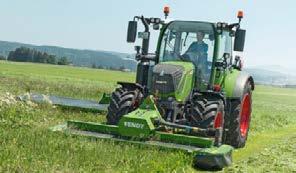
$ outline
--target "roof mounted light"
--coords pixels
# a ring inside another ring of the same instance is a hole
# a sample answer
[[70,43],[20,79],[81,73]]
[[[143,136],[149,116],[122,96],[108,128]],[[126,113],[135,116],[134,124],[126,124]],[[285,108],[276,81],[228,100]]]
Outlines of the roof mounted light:
[[165,6],[163,10],[163,11],[165,15],[165,18],[166,20],[170,12],[170,7],[169,6]]
[[238,11],[237,17],[239,20],[239,25],[244,15],[243,11]]
[[237,17],[240,19],[244,18],[243,17],[243,11],[238,11]]

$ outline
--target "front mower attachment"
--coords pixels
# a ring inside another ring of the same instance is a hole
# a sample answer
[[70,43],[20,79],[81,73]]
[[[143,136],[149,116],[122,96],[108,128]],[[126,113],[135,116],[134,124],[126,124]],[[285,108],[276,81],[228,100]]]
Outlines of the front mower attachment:
[[[133,122],[129,118],[128,120],[121,122],[118,126],[114,125],[109,125],[102,123],[85,122],[77,121],[68,121],[66,124],[53,127],[52,130],[55,131],[62,131],[69,134],[86,136],[89,137],[104,139],[110,139],[115,141],[132,143],[135,144],[140,144],[175,150],[180,150],[185,151],[190,153],[194,153],[194,165],[199,168],[206,169],[221,169],[226,166],[230,165],[232,161],[232,153],[233,147],[226,145],[222,145],[218,147],[214,146],[214,140],[210,138],[201,137],[182,134],[177,134],[164,132],[155,130],[152,126],[142,126],[142,128],[147,130],[142,133],[134,133],[134,136],[126,133],[128,129],[132,129],[141,128],[141,123]],[[147,128],[151,128],[149,134],[147,134],[148,130]]]

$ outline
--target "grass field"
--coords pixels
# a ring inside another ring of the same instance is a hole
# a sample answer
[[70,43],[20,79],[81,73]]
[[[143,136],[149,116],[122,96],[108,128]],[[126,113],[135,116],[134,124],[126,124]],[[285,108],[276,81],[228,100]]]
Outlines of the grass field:
[[[116,81],[134,81],[134,73],[128,73],[72,67],[24,63],[11,63],[0,61],[0,147],[0,172],[130,172],[194,172],[199,171],[192,167],[192,155],[178,151],[171,151],[152,147],[148,147],[80,137],[75,137],[65,134],[51,132],[48,128],[71,119],[100,122],[105,120],[104,113],[99,114],[43,105],[30,105],[13,101],[9,101],[8,92],[14,95],[22,94],[29,91],[97,100],[102,92],[111,92],[116,86]],[[234,162],[232,166],[222,171],[229,172],[296,172],[296,90],[257,86],[253,96],[253,114],[251,128],[247,146],[234,152]]]

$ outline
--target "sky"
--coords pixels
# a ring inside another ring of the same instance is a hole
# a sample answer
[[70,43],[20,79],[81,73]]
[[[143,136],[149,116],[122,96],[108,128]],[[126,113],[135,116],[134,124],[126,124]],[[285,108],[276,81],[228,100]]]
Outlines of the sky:
[[[169,5],[171,9],[170,18],[174,19],[218,22],[221,21],[231,23],[237,21],[236,14],[238,10],[243,10],[245,15],[241,27],[247,30],[245,49],[243,56],[246,66],[279,65],[290,69],[296,66],[295,44],[296,38],[296,24],[295,20],[296,16],[296,1],[292,0],[273,1],[267,0],[262,0],[258,1],[252,0],[180,0],[110,0],[106,1],[102,0],[7,0],[0,0],[0,40],[26,43],[40,45],[50,45],[71,48],[112,51],[130,53],[134,53],[134,44],[126,43],[127,23],[136,15],[143,15],[149,17],[163,17],[162,9],[165,5]],[[157,33],[153,33],[151,42],[150,51],[154,53]]]

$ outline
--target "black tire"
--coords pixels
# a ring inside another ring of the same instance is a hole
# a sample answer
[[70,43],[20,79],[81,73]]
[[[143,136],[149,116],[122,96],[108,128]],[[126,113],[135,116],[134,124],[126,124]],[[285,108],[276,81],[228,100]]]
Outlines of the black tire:
[[222,141],[223,132],[224,120],[224,114],[225,114],[223,101],[219,99],[214,99],[208,100],[210,99],[202,98],[205,96],[197,96],[200,98],[195,99],[194,98],[192,102],[193,104],[191,113],[189,117],[189,121],[191,126],[194,126],[202,128],[212,128],[216,129],[215,136],[216,140],[215,141],[215,145],[220,145]]
[[[232,100],[228,102],[228,109],[227,113],[225,117],[224,130],[223,143],[228,144],[236,148],[243,148],[245,145],[247,140],[249,128],[250,126],[252,107],[252,90],[251,83],[248,81],[245,85],[243,96],[241,100]],[[245,113],[247,108],[242,105],[246,104],[246,100],[244,99],[249,99],[248,104],[249,106],[248,113]]]
[[127,114],[136,109],[141,103],[143,99],[143,95],[141,91],[138,89],[121,88],[123,87],[119,88],[118,88],[113,92],[111,97],[111,101],[108,107],[108,112],[106,117],[107,121],[107,124],[113,125],[117,125],[119,121],[122,116]]
[[213,127],[214,120],[216,116],[218,110],[223,111],[223,115],[224,113],[224,105],[222,100],[214,98],[207,98],[207,96],[202,96],[204,95],[198,93],[193,96],[190,115],[189,116],[189,121],[192,126],[197,126],[203,128],[209,128]]

